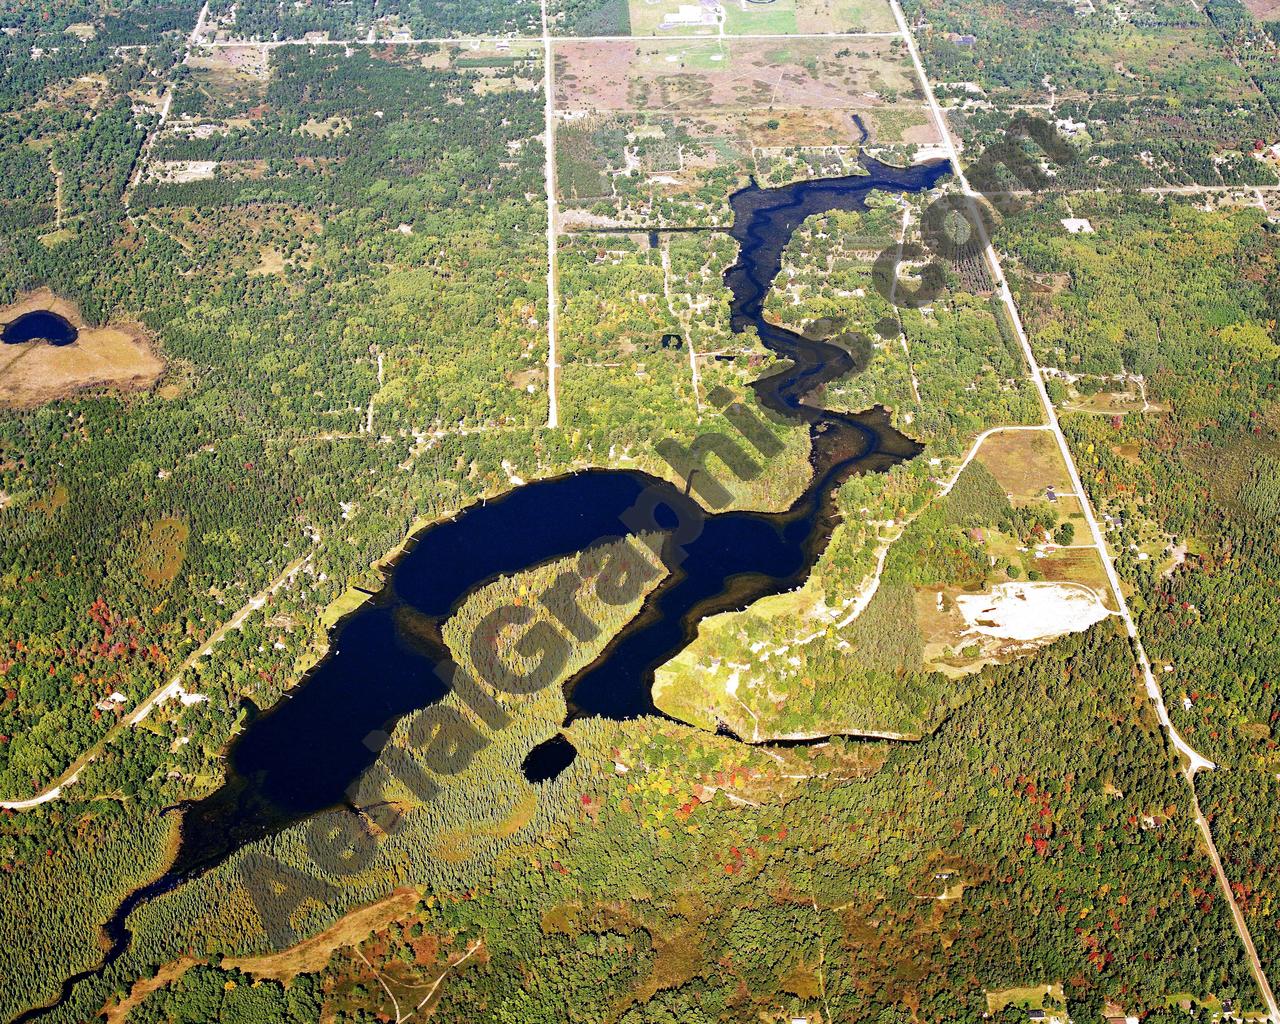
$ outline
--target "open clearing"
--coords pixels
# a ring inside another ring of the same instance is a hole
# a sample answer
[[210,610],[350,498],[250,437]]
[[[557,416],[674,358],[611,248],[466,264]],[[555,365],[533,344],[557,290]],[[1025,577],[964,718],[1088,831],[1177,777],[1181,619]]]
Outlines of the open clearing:
[[1023,1008],[1044,1008],[1047,999],[1051,999],[1059,1005],[1065,1005],[1062,983],[1037,985],[985,991],[989,1014],[995,1014],[1011,1005]]
[[202,96],[203,102],[217,108],[241,111],[265,100],[268,80],[270,76],[267,52],[261,48],[238,48],[222,48],[191,56],[187,62],[189,71],[186,83],[179,91],[194,91]]
[[1071,491],[1070,479],[1058,448],[1052,436],[1045,431],[1008,431],[994,434],[984,440],[978,458],[994,476],[1015,505],[1044,499],[1047,488],[1053,488],[1056,495]]
[[890,8],[883,0],[796,0],[796,16],[797,30],[802,33],[841,32],[894,32],[897,27]]
[[[252,957],[226,958],[223,962],[225,967],[238,969],[256,977],[288,982],[299,974],[319,971],[327,965],[334,952],[343,947],[357,945],[374,932],[380,931],[412,910],[419,899],[417,891],[400,889],[380,901],[351,912],[322,933],[278,953]],[[191,957],[183,957],[161,967],[152,978],[137,981],[123,1000],[103,1011],[108,1024],[124,1024],[132,1010],[138,1006],[153,992],[175,981],[202,960]]]
[[[726,35],[892,32],[896,27],[890,8],[881,0],[732,0],[722,0],[723,28]],[[710,36],[718,35],[720,18],[714,8],[683,0],[629,0],[631,36],[648,36],[704,34]]]
[[1111,614],[1094,591],[1080,584],[1045,582],[1008,582],[996,584],[988,594],[961,594],[954,600],[966,623],[968,632],[1007,640],[1032,641],[1083,631]]
[[145,526],[143,541],[139,555],[138,569],[146,582],[152,589],[163,587],[175,579],[185,559],[190,531],[188,523],[183,519],[175,517],[165,517]]
[[385,928],[392,922],[410,912],[418,904],[418,891],[401,889],[382,900],[346,915],[325,931],[297,945],[278,953],[249,957],[224,959],[224,964],[261,978],[270,978],[284,983],[300,974],[318,971],[324,967],[337,949],[358,944],[371,933]]
[[210,160],[199,161],[193,160],[183,161],[157,161],[148,168],[148,176],[154,181],[176,183],[188,183],[213,179],[217,174],[218,162]]
[[1043,576],[1043,581],[997,583],[991,591],[978,593],[957,583],[917,587],[914,596],[915,615],[923,641],[922,658],[926,668],[959,678],[990,664],[1001,663],[1029,654],[1065,633],[1079,631],[1115,612],[1099,553],[1093,548],[1052,549],[1029,563]]
[[730,38],[702,40],[585,41],[560,44],[557,48],[557,109],[566,110],[685,111],[695,113],[789,108],[842,110],[854,113],[878,105],[887,91],[912,98],[917,93],[909,64],[885,38],[764,40]]
[[63,398],[85,389],[104,387],[123,392],[145,390],[158,379],[164,369],[164,362],[153,350],[141,327],[129,324],[88,327],[74,305],[43,289],[0,311],[0,327],[33,310],[51,310],[69,320],[80,331],[77,340],[70,345],[54,346],[41,342],[0,346],[0,407],[30,408]]

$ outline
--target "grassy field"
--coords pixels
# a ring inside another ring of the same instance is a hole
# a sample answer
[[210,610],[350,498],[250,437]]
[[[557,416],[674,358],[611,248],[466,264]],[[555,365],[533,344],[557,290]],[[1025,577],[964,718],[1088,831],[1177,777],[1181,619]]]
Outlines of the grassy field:
[[[723,0],[724,30],[726,35],[848,33],[893,31],[896,27],[891,11],[882,0],[755,0]],[[718,30],[710,12],[703,18],[688,20],[681,18],[681,9],[691,7],[687,0],[629,0],[630,33],[636,36],[705,34],[716,35]]]
[[632,0],[629,4],[629,15],[631,34],[635,36],[648,36],[666,34],[705,34],[711,36],[717,35],[717,28],[709,12],[704,8],[700,8],[705,14],[705,18],[696,23],[677,21],[681,7],[701,7],[697,4],[692,5],[676,0],[659,0],[655,3],[648,0]]
[[983,443],[978,457],[997,480],[1015,504],[1041,500],[1047,487],[1053,486],[1058,493],[1071,491],[1069,475],[1052,434],[1047,431],[1007,431],[989,436]]
[[752,2],[752,0],[724,0],[725,22],[726,32],[733,34],[786,34],[798,31],[797,18],[797,0],[773,0],[767,3]]
[[1051,1000],[1059,1006],[1065,1005],[1062,983],[1015,987],[997,990],[987,990],[986,997],[988,1012],[994,1015],[1009,1006],[1029,1009],[1046,1007],[1047,1001]]
[[869,32],[892,31],[896,30],[896,23],[888,4],[882,0],[796,0],[798,31],[804,33],[835,32]]
[[31,408],[89,389],[103,388],[121,392],[140,391],[152,386],[164,370],[164,361],[156,354],[140,325],[125,324],[91,327],[86,324],[76,306],[42,289],[7,307],[0,309],[0,326],[34,310],[50,310],[70,321],[80,331],[76,341],[66,346],[53,346],[40,342],[5,346],[0,365],[0,407]]
[[159,588],[173,581],[179,572],[186,554],[189,535],[189,525],[184,519],[176,517],[163,517],[145,527],[140,553],[139,570],[149,586]]

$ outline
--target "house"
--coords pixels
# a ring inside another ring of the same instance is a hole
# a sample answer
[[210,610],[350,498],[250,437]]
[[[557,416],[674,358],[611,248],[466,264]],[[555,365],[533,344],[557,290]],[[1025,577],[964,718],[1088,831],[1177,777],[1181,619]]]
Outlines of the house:
[[1028,1019],[1034,1021],[1045,1021],[1046,1017],[1046,1013],[1043,1009],[1037,1008],[1028,1009]]
[[1087,131],[1088,126],[1087,122],[1081,121],[1075,121],[1073,118],[1069,117],[1059,118],[1054,121],[1055,126],[1061,134],[1068,138],[1075,138],[1083,134]]
[[113,710],[114,708],[127,702],[127,698],[122,694],[117,691],[110,694],[105,698],[95,703],[95,708],[99,711],[103,712]]

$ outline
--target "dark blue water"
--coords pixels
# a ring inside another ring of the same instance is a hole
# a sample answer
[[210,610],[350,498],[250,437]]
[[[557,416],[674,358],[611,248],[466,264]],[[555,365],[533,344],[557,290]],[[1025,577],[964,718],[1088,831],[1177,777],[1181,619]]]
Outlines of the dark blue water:
[[549,740],[536,746],[521,764],[521,771],[530,782],[539,783],[553,779],[566,769],[576,758],[577,752],[569,740],[562,734],[558,734]]
[[[377,756],[364,742],[375,729],[389,732],[400,717],[440,700],[447,693],[448,652],[441,638],[442,625],[468,594],[491,581],[635,532],[623,519],[644,491],[658,496],[670,507],[642,529],[689,527],[691,502],[674,486],[637,472],[594,470],[526,485],[425,530],[394,567],[383,593],[338,625],[329,654],[292,693],[267,713],[254,716],[227,753],[227,781],[216,793],[184,809],[181,848],[168,874],[128,897],[104,928],[111,947],[103,967],[119,957],[130,941],[126,920],[134,907],[220,862],[241,846],[344,802],[346,791]],[[811,425],[813,478],[802,496],[784,513],[697,513],[697,537],[679,546],[670,540],[661,552],[671,574],[647,599],[638,617],[595,661],[565,684],[570,719],[584,715],[623,719],[655,713],[650,690],[654,671],[690,643],[701,619],[798,586],[806,578],[838,522],[834,492],[853,473],[883,471],[920,453],[922,447],[894,429],[882,408],[856,414],[832,413],[813,403],[822,386],[855,370],[851,352],[828,342],[810,340],[764,321],[763,304],[791,235],[806,217],[831,210],[860,210],[871,191],[916,192],[930,188],[950,170],[945,161],[898,169],[864,158],[867,174],[762,189],[753,184],[732,196],[739,260],[726,273],[735,333],[753,326],[766,346],[793,362],[789,368],[752,384],[766,410]],[[570,764],[575,753],[566,738],[558,736],[531,751],[521,766],[532,782],[547,781]],[[102,967],[67,980],[59,1003],[77,982]]]
[[78,336],[78,331],[69,321],[57,314],[49,311],[38,310],[23,315],[6,325],[0,337],[4,344],[19,344],[35,341],[43,341],[56,346],[68,345],[75,341]]

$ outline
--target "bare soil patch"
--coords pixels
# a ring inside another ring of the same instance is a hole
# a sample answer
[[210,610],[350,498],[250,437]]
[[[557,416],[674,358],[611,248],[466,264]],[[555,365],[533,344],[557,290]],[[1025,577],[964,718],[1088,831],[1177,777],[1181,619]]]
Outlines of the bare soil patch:
[[888,39],[833,40],[801,39],[779,41],[730,39],[722,40],[676,40],[596,41],[561,44],[557,54],[558,109],[629,110],[707,113],[713,110],[830,109],[854,112],[881,104],[887,89],[907,98],[915,92],[909,64],[889,47]]
[[0,327],[33,310],[49,310],[62,316],[75,326],[80,334],[74,343],[58,347],[41,342],[0,346],[0,408],[31,408],[71,396],[80,391],[101,388],[126,393],[148,389],[161,375],[166,365],[153,348],[142,327],[135,324],[112,324],[102,327],[87,326],[77,307],[44,288],[0,310]]
[[148,170],[149,177],[153,180],[172,183],[189,183],[198,181],[211,180],[217,175],[218,161],[180,160],[182,161],[158,161],[152,164]]
[[1268,21],[1280,19],[1280,0],[1243,0],[1245,7],[1260,21]]
[[255,276],[280,275],[284,273],[286,264],[284,256],[276,249],[269,247],[261,247],[259,254],[259,263],[249,272]]
[[980,634],[1006,640],[1027,642],[1051,638],[1070,632],[1083,631],[1111,613],[1091,589],[1081,585],[1052,582],[1007,582],[995,585],[990,592],[958,595],[955,602],[967,625],[966,635]]

